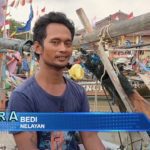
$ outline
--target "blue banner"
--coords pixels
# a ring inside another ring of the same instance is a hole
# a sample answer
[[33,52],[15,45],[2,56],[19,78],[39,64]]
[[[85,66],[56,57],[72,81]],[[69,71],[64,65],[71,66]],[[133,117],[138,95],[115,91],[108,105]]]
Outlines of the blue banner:
[[30,13],[29,18],[24,27],[19,27],[17,28],[17,32],[25,32],[30,31],[31,27],[31,22],[33,18],[33,9],[31,4],[30,6]]
[[0,130],[3,131],[45,131],[64,130],[76,131],[74,130],[83,131],[150,131],[150,120],[142,113],[91,113],[93,112],[87,113],[18,113],[12,112],[10,113],[0,112]]

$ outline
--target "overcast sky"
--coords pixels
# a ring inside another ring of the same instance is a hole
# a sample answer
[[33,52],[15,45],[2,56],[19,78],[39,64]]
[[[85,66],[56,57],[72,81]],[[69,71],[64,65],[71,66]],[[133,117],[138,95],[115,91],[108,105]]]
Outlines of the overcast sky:
[[[33,24],[36,17],[37,6],[39,10],[45,6],[46,6],[46,12],[53,11],[60,11],[66,13],[69,18],[73,20],[77,28],[82,28],[82,26],[78,17],[76,13],[76,10],[80,8],[83,8],[90,21],[96,16],[96,21],[97,21],[106,17],[120,10],[125,13],[129,14],[129,13],[133,12],[133,15],[136,16],[146,13],[150,12],[150,0],[33,0],[34,17]],[[21,21],[25,22],[28,20],[29,14],[29,4],[26,4],[26,6],[19,6],[17,9],[13,8],[8,8],[12,16],[12,18],[16,19],[17,21]],[[13,0],[8,0],[11,1]]]

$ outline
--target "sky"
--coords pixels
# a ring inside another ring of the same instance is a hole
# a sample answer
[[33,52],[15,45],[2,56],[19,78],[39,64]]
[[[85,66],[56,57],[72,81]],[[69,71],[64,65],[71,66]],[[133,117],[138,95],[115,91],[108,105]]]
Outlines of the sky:
[[[76,13],[76,10],[82,7],[88,17],[89,21],[91,22],[94,17],[96,17],[96,21],[98,21],[120,10],[121,11],[127,14],[130,14],[132,11],[134,16],[137,16],[150,12],[150,8],[149,6],[150,0],[33,0],[33,4],[32,2],[34,13],[34,18],[32,23],[32,27],[33,25],[37,17],[36,18],[37,7],[39,11],[41,9],[45,6],[46,8],[46,13],[50,11],[60,11],[65,13],[75,24],[76,28],[80,29],[83,28],[83,27]],[[20,6],[17,8],[8,8],[8,12],[9,10],[12,16],[12,18],[18,21],[25,22],[28,20],[29,14],[30,10],[29,12],[30,7],[29,4],[24,5],[26,6]],[[10,2],[14,0],[9,0]]]

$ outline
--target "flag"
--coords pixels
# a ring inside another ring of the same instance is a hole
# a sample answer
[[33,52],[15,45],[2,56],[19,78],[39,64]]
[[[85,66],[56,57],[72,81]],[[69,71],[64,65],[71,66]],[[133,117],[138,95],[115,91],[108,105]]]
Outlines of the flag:
[[10,7],[14,7],[15,3],[15,0],[14,0],[10,3]]
[[5,23],[2,27],[1,29],[3,32],[4,29],[4,25],[5,27],[5,29],[8,30],[10,29],[10,24],[12,24],[8,21],[5,21]]
[[33,9],[31,4],[30,6],[30,13],[29,18],[24,27],[19,27],[17,28],[17,32],[25,32],[30,31],[31,27],[31,22],[33,18]]
[[17,8],[19,4],[20,0],[17,0],[15,4],[15,8]]
[[133,17],[133,13],[132,11],[129,15],[128,13],[128,19],[132,19]]
[[23,7],[25,4],[25,0],[20,0],[20,3]]
[[0,0],[0,8],[5,9],[6,9],[7,1],[8,0]]
[[8,16],[12,16],[11,15],[9,11],[6,15],[6,17]]
[[0,9],[0,27],[4,25],[5,19],[4,11],[1,7]]
[[4,0],[0,0],[0,27],[4,25],[5,21],[5,11],[6,1]]
[[32,0],[28,0],[28,3],[32,3]]
[[44,6],[41,10],[42,14],[43,13],[45,12],[45,8]]
[[2,7],[6,5],[6,0],[0,0],[0,7]]

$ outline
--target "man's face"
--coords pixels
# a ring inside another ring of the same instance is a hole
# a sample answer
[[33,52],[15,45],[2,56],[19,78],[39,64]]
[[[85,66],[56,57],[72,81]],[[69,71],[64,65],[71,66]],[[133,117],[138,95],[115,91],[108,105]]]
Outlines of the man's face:
[[61,24],[56,23],[52,23],[48,25],[46,29],[46,37],[43,42],[43,47],[42,51],[41,56],[40,56],[44,63],[50,67],[54,67],[58,69],[61,69],[65,67],[68,63],[70,57],[72,53],[72,39],[70,30],[65,26]]

